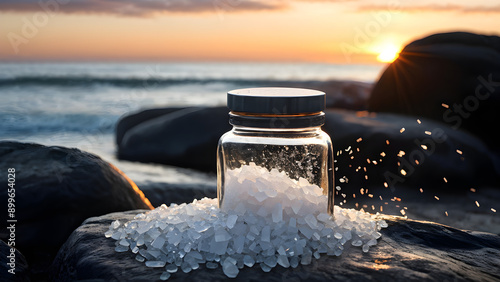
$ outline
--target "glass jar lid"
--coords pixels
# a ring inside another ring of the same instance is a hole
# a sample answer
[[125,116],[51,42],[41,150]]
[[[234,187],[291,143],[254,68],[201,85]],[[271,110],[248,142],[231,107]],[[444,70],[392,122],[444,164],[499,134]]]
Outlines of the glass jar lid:
[[227,97],[227,104],[229,109],[234,112],[276,115],[288,115],[314,113],[323,111],[325,107],[325,93],[317,90],[298,88],[270,87],[261,87],[257,88],[248,88],[229,91]]

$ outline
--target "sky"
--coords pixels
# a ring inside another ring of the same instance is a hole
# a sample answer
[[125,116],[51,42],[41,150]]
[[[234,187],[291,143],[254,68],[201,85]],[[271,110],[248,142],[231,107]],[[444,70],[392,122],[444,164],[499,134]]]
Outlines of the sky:
[[381,1],[353,0],[187,0],[0,0],[0,61],[245,61],[268,62],[318,62],[344,64],[373,64],[391,60],[398,51],[411,41],[436,33],[455,31],[464,31],[492,35],[500,35],[500,2],[489,0],[426,1],[386,0]]

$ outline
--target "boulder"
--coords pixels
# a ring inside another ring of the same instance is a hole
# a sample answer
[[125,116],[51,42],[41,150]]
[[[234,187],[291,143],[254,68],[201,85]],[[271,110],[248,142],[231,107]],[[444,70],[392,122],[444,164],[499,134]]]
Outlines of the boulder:
[[[346,248],[340,257],[331,257],[323,255],[310,265],[286,269],[279,266],[266,273],[256,266],[242,269],[237,277],[238,281],[333,281],[337,280],[348,281],[364,281],[368,280],[385,281],[429,280],[456,281],[491,281],[500,279],[500,236],[488,233],[461,230],[430,222],[415,221],[393,216],[380,216],[389,224],[388,228],[382,229],[382,235],[376,246],[372,247],[368,253],[362,253],[359,248]],[[104,234],[113,220],[128,221],[144,210],[138,210],[105,215],[87,219],[71,236],[60,250],[50,269],[51,281],[87,280],[100,281],[159,281],[163,268],[149,268],[142,263],[135,260],[135,255],[130,252],[115,253],[115,240],[105,238]],[[216,270],[211,270],[202,265],[198,269],[186,274],[179,270],[170,277],[169,281],[231,281],[223,273],[220,266]]]
[[[208,171],[215,171],[216,146],[221,135],[232,128],[228,123],[228,111],[226,107],[206,108],[181,108],[164,115],[144,121],[129,129],[125,132],[118,146],[118,158],[133,161],[162,163],[176,166],[193,168]],[[135,117],[142,120],[143,114],[139,113]],[[118,127],[122,126],[119,120]]]
[[432,35],[415,41],[407,45],[401,52],[398,59],[389,65],[373,88],[369,101],[368,111],[387,112],[411,115],[421,118],[428,118],[443,122],[456,129],[462,129],[474,133],[487,143],[494,150],[499,151],[500,136],[493,131],[491,124],[498,124],[500,120],[500,114],[498,110],[500,106],[500,37],[475,34],[463,32],[451,32]]
[[[15,168],[15,212],[10,219],[18,220],[15,224],[16,246],[26,257],[33,271],[43,273],[45,266],[49,264],[59,249],[72,232],[76,228],[87,218],[118,211],[153,208],[144,195],[130,179],[115,167],[96,156],[79,150],[61,147],[49,147],[37,144],[2,141],[0,145],[0,166],[3,172],[0,176],[1,183],[7,183],[7,168]],[[3,203],[7,202],[7,189],[0,189],[0,198]],[[0,234],[1,240],[6,240],[9,235],[6,229],[1,229]],[[0,221],[7,222],[7,212],[0,214]]]

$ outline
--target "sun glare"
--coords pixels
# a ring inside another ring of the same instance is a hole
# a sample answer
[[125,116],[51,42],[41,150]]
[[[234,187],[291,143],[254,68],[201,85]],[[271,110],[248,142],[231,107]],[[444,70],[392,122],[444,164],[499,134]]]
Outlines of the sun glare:
[[389,45],[384,47],[377,57],[377,60],[380,62],[386,63],[390,63],[397,59],[397,58],[399,55],[399,50],[396,46],[392,45]]

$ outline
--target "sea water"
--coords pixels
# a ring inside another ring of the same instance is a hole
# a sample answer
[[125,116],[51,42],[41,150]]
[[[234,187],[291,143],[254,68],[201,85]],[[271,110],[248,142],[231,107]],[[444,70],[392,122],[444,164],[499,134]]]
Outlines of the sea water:
[[160,166],[137,164],[119,161],[115,159],[114,128],[120,117],[130,112],[146,108],[185,106],[225,106],[227,90],[290,81],[352,80],[370,82],[376,80],[383,67],[382,65],[343,65],[300,63],[1,63],[0,68],[0,140],[8,140],[74,147],[96,154],[116,165],[136,181],[146,172],[166,181],[183,182],[193,178],[187,174]]

